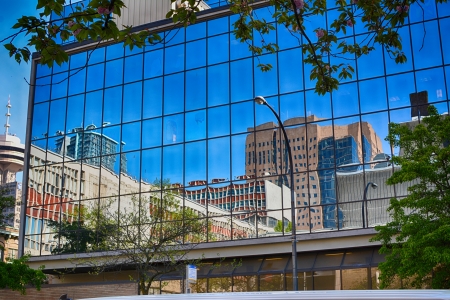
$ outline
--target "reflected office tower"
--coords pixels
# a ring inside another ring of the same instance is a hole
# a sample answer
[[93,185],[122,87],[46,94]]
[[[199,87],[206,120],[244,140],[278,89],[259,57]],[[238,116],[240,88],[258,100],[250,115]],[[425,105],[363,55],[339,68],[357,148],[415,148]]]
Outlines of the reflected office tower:
[[[293,160],[294,182],[296,210],[296,230],[310,230],[333,229],[342,226],[343,216],[336,207],[337,199],[335,189],[336,170],[340,170],[339,166],[346,165],[345,169],[359,170],[377,154],[383,151],[381,141],[369,122],[357,122],[341,125],[324,122],[312,114],[306,118],[298,117],[289,119],[284,122],[292,152]],[[246,142],[246,174],[250,176],[265,177],[265,179],[278,185],[291,185],[288,181],[289,168],[287,159],[287,153],[284,147],[284,141],[281,137],[281,129],[275,124],[271,122],[248,129],[249,133]],[[307,130],[304,123],[308,123]]]
[[[0,188],[5,190],[7,196],[11,196],[20,201],[22,192],[21,188],[21,184],[16,181],[16,173],[23,171],[24,157],[24,145],[20,143],[20,139],[16,135],[9,132],[9,119],[11,115],[10,110],[11,107],[10,98],[8,98],[7,110],[6,117],[5,130],[4,134],[0,135]],[[15,205],[17,206],[6,209],[5,213],[9,214],[14,212],[15,214],[14,219],[7,220],[7,224],[18,229],[20,224],[20,205]]]
[[[97,132],[98,128],[93,124],[89,125],[83,130],[83,128],[75,128],[71,130],[69,135],[57,139],[55,143],[55,152],[61,155],[70,157],[76,160],[83,158],[83,163],[98,166],[102,165],[112,171],[115,170],[116,157],[118,142],[111,138],[101,133]],[[126,157],[122,155],[121,164],[121,171],[126,173]],[[120,147],[121,152],[126,142],[121,142]]]

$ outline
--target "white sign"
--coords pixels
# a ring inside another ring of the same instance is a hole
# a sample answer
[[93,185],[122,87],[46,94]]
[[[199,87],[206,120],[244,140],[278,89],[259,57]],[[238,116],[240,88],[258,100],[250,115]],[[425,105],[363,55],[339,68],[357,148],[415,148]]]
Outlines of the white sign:
[[197,267],[194,265],[187,265],[186,273],[187,275],[187,281],[190,283],[196,283],[197,279]]

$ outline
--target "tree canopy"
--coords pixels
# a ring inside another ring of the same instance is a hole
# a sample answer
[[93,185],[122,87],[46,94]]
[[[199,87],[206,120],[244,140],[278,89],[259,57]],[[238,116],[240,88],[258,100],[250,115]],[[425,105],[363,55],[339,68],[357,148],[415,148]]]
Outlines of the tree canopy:
[[378,232],[374,240],[382,243],[381,253],[386,254],[386,261],[379,265],[381,272],[380,278],[382,287],[388,287],[395,277],[401,279],[404,287],[429,288],[439,288],[446,289],[450,288],[450,151],[449,143],[450,139],[450,118],[446,115],[439,115],[435,107],[429,106],[429,116],[422,118],[421,122],[410,122],[406,124],[400,124],[390,123],[389,128],[389,134],[386,139],[391,145],[400,149],[400,155],[392,158],[393,164],[399,167],[388,180],[388,185],[409,185],[407,196],[391,199],[389,211],[393,220],[385,225],[375,227]]
[[[240,41],[247,44],[250,51],[259,59],[264,54],[278,51],[278,45],[271,34],[276,28],[268,19],[274,19],[279,26],[284,26],[290,34],[297,39],[303,53],[303,63],[310,65],[310,79],[316,81],[316,93],[323,94],[336,90],[340,82],[353,76],[355,59],[363,55],[367,55],[378,47],[382,47],[390,58],[399,63],[405,63],[407,58],[402,49],[402,41],[397,29],[406,23],[411,6],[415,5],[423,9],[424,0],[333,0],[228,0],[228,9],[239,17],[233,23],[233,34]],[[18,32],[1,40],[9,53],[19,63],[30,59],[30,48],[34,48],[41,56],[40,63],[51,67],[55,61],[59,65],[68,61],[68,55],[62,45],[72,40],[79,42],[88,41],[123,41],[125,48],[141,47],[145,45],[165,42],[155,29],[148,28],[138,31],[131,26],[123,26],[116,23],[116,16],[120,16],[126,8],[123,0],[91,0],[85,5],[74,3],[68,13],[63,11],[66,0],[38,0],[36,9],[40,11],[39,16],[22,16],[13,27]],[[209,1],[191,0],[169,0],[174,4],[167,14],[167,18],[171,18],[176,25],[187,27],[195,23],[202,3]],[[336,17],[328,17],[328,28],[314,26],[314,17],[327,15],[327,8],[336,7]],[[364,28],[362,38],[359,42],[341,38],[356,25],[360,28]],[[254,9],[266,5],[271,7],[269,17],[259,17]],[[13,41],[18,34],[25,34],[29,36],[27,45],[18,45]],[[263,71],[269,71],[272,66],[260,59],[259,67]],[[440,3],[448,0],[434,0]]]

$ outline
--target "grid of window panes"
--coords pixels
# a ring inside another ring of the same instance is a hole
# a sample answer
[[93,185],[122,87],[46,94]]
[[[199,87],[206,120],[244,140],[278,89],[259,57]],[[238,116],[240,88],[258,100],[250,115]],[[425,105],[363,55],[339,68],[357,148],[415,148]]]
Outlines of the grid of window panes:
[[[82,219],[80,207],[89,207],[110,199],[118,203],[161,192],[161,182],[169,183],[181,204],[198,211],[199,218],[210,223],[204,242],[290,235],[290,225],[294,226],[298,234],[369,227],[388,222],[387,208],[391,197],[405,195],[408,184],[393,187],[384,184],[395,169],[387,159],[400,151],[384,141],[389,122],[414,122],[409,95],[426,90],[428,103],[435,105],[441,114],[448,112],[448,87],[450,83],[450,41],[443,36],[450,25],[450,5],[425,1],[424,15],[419,6],[411,6],[409,23],[399,29],[408,62],[399,66],[380,48],[355,61],[331,57],[332,62],[349,61],[357,70],[352,78],[342,82],[338,91],[320,97],[314,91],[314,82],[309,80],[310,67],[303,64],[299,42],[283,25],[263,39],[267,42],[277,42],[280,48],[278,53],[253,57],[245,44],[235,39],[231,31],[236,17],[228,16],[165,32],[166,43],[130,50],[115,44],[71,55],[69,63],[49,68],[37,65],[29,161],[25,250],[33,255],[49,255],[65,241],[57,236],[58,228],[48,226],[48,220]],[[270,109],[254,104],[253,97],[262,94],[278,113],[285,125],[294,159],[291,169],[287,164],[285,142]],[[317,27],[327,28],[328,21],[340,13],[332,7],[325,16],[305,17],[310,36]],[[339,38],[360,41],[365,38],[364,30],[358,23],[345,34],[340,33]],[[254,10],[255,17],[273,22],[270,7]],[[291,219],[290,188],[295,190],[295,220]],[[274,70],[261,72],[258,63],[271,63]],[[369,182],[378,183],[378,189],[364,189]],[[289,183],[289,171],[294,171],[294,183]]]

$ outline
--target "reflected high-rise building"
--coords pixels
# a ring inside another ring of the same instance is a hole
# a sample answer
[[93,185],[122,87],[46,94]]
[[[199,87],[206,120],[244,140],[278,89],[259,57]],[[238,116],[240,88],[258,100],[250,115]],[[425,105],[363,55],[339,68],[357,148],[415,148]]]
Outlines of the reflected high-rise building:
[[[93,123],[85,128],[75,128],[70,131],[70,135],[55,140],[56,153],[70,157],[77,161],[84,157],[84,164],[85,163],[97,166],[103,165],[102,166],[111,170],[115,170],[116,157],[118,142],[104,134],[97,132],[97,128]],[[122,157],[120,164],[120,167],[123,172],[126,172],[126,157]],[[120,144],[120,151],[122,151],[124,144],[123,140]],[[60,131],[58,135],[63,135]]]
[[9,98],[6,106],[7,110],[6,117],[5,130],[4,134],[0,134],[0,188],[6,192],[4,196],[10,196],[17,199],[18,203],[15,207],[7,208],[4,213],[9,214],[14,213],[14,217],[10,219],[6,220],[8,225],[17,229],[19,228],[20,222],[20,204],[22,193],[21,183],[16,181],[16,174],[22,171],[24,162],[24,150],[25,146],[21,144],[20,140],[16,135],[9,132],[10,125],[9,123],[9,119],[11,115],[10,110],[12,106]]
[[[335,182],[336,172],[343,165],[347,165],[345,169],[361,170],[364,163],[368,162],[376,155],[382,151],[382,142],[369,122],[359,122],[343,125],[329,125],[325,123],[320,123],[321,119],[313,115],[306,118],[294,118],[286,120],[284,124],[293,156],[294,188],[296,196],[296,229],[301,230],[316,230],[341,227],[343,215],[337,208],[337,203]],[[267,177],[269,181],[279,185],[291,186],[288,180],[289,176],[289,168],[287,151],[284,147],[284,138],[280,143],[281,131],[275,123],[267,123],[250,129],[246,141],[246,175]],[[312,206],[308,211],[304,208]]]

